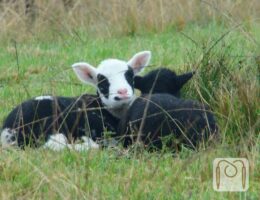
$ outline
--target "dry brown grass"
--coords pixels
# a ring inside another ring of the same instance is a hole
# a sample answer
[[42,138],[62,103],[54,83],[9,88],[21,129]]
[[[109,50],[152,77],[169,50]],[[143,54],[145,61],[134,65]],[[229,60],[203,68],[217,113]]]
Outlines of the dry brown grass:
[[48,31],[50,30],[71,33],[75,30],[81,30],[100,35],[107,36],[116,33],[127,35],[131,35],[143,31],[151,31],[160,32],[170,27],[175,27],[182,30],[186,24],[194,22],[204,24],[211,20],[235,24],[244,21],[251,22],[259,19],[260,15],[260,0],[245,1],[239,0],[144,0],[110,0],[102,1],[90,0],[86,1],[82,0],[71,0],[69,6],[65,6],[62,0],[45,1],[35,0],[35,5],[31,9],[33,13],[26,15],[26,7],[24,1],[12,1],[2,0],[0,8],[0,34],[5,34],[24,35],[21,33],[34,33]]

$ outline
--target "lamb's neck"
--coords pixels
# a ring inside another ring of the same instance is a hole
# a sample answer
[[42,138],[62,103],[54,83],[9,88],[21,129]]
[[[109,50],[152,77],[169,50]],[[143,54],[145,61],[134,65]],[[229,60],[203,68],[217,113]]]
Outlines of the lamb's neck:
[[115,108],[109,108],[108,111],[115,117],[119,119],[121,118],[123,114],[127,111],[128,106],[121,106],[123,107]]

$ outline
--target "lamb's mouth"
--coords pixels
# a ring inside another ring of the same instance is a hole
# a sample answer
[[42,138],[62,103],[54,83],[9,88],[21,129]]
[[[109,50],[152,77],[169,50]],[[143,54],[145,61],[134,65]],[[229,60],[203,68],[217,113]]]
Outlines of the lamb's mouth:
[[130,96],[123,96],[121,97],[117,96],[113,98],[115,99],[113,100],[120,101],[129,100],[130,98]]

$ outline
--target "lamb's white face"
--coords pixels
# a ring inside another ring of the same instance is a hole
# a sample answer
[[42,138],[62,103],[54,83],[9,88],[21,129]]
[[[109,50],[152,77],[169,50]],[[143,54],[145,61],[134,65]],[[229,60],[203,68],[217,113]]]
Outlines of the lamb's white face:
[[133,85],[134,77],[134,73],[132,68],[128,66],[127,62],[115,59],[109,59],[104,61],[98,66],[97,71],[98,72],[97,77],[97,82],[98,80],[97,87],[98,93],[104,105],[114,108],[120,107],[125,104],[129,104],[134,97],[134,90]]
[[131,58],[128,62],[116,59],[108,59],[101,62],[98,68],[93,68],[90,64],[86,63],[76,63],[72,66],[79,79],[85,83],[89,83],[95,86],[101,99],[102,103],[108,107],[112,108],[119,108],[125,105],[130,104],[134,97],[134,75],[141,71],[144,67],[148,65],[150,60],[151,55],[150,51],[144,51],[136,54]]

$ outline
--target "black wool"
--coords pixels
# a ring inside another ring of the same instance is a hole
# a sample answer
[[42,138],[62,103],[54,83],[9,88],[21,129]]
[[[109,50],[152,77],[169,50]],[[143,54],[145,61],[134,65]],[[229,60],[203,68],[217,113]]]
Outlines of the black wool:
[[163,138],[166,136],[173,136],[170,140],[166,142],[167,146],[174,147],[179,144],[183,144],[191,148],[195,148],[200,142],[206,142],[217,133],[217,125],[213,115],[208,106],[191,100],[186,100],[180,99],[168,94],[154,94],[152,95],[143,95],[135,100],[127,112],[124,119],[121,120],[119,124],[118,133],[123,139],[124,148],[136,141],[138,134],[140,134],[140,138],[143,143],[151,148],[153,147],[161,149],[163,144]]
[[218,135],[218,128],[213,114],[208,106],[193,100],[187,100],[179,98],[180,94],[180,90],[185,83],[193,76],[193,72],[185,73],[187,74],[177,75],[173,72],[167,69],[162,68],[162,69],[155,70],[142,77],[135,77],[135,87],[141,90],[142,94],[140,97],[136,98],[127,111],[124,117],[120,120],[117,133],[122,138],[124,147],[128,146],[140,139],[145,145],[151,148],[162,149],[163,143],[172,148],[184,145],[194,149],[201,143],[206,143],[210,140]]
[[135,88],[140,90],[142,94],[157,93],[168,93],[178,97],[180,96],[180,91],[183,86],[193,77],[194,73],[195,72],[189,72],[184,74],[178,75],[174,72],[168,69],[164,68],[160,68],[152,71],[147,74],[143,76],[135,76],[134,80],[134,84]]
[[15,136],[20,147],[28,146],[37,147],[46,142],[51,135],[57,133],[62,133],[72,142],[79,139],[83,136],[87,136],[91,138],[95,141],[101,140],[103,136],[103,131],[108,131],[115,132],[119,120],[113,116],[105,109],[102,106],[98,96],[92,95],[82,95],[82,96],[73,98],[65,97],[52,97],[52,99],[43,99],[41,100],[31,99],[24,102],[12,110],[4,121],[2,129],[10,129],[16,132]]

